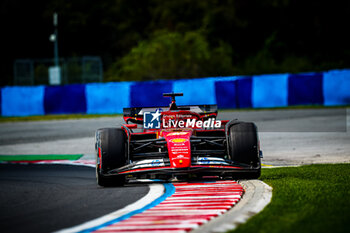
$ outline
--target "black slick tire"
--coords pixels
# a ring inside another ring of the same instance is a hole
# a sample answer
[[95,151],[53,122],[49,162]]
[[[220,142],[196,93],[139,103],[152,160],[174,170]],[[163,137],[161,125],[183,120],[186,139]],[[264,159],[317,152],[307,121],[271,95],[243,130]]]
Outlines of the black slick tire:
[[248,122],[238,122],[238,121],[228,126],[228,149],[231,160],[237,163],[242,164],[248,165],[252,168],[252,171],[232,175],[241,178],[252,179],[256,179],[260,177],[261,171],[261,164],[259,155],[258,138],[257,129],[254,123]]
[[111,170],[124,166],[126,163],[126,134],[122,129],[118,128],[103,128],[96,131],[96,160],[96,177],[98,185],[105,187],[118,186],[122,186],[125,182],[125,178],[123,175],[113,176],[107,176],[106,173]]

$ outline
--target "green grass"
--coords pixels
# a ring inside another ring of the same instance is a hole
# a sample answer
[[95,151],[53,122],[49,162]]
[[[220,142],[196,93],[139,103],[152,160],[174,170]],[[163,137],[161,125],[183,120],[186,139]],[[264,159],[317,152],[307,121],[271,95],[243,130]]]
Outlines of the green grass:
[[288,233],[309,233],[350,232],[350,164],[336,164],[330,165],[312,165],[299,167],[268,169],[263,169],[262,172],[261,180],[273,187],[273,195],[271,203],[260,213],[252,218],[245,224],[240,225],[235,231],[230,231],[235,233],[258,232],[275,233],[273,232]]
[[59,115],[45,115],[35,116],[15,117],[0,117],[0,123],[3,122],[11,122],[30,121],[38,121],[55,120],[59,120],[76,119],[89,118],[108,117],[118,117],[123,115],[121,114],[63,114]]
[[29,161],[48,160],[76,160],[82,157],[84,155],[82,154],[48,154],[46,155],[0,155],[0,161]]

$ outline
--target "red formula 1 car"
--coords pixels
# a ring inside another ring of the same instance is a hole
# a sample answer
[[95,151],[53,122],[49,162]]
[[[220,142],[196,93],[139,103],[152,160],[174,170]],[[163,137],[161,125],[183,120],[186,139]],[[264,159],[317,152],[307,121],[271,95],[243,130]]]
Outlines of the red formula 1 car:
[[241,178],[256,178],[260,177],[262,152],[260,150],[257,129],[254,123],[235,120],[227,121],[217,121],[217,105],[176,106],[175,96],[182,96],[182,93],[167,93],[162,96],[173,98],[169,107],[139,108],[124,108],[124,119],[126,123],[119,128],[105,128],[96,130],[96,142],[95,147],[97,152],[96,167],[97,182],[101,186],[120,186],[130,179],[143,178],[161,179],[195,177],[211,176]]

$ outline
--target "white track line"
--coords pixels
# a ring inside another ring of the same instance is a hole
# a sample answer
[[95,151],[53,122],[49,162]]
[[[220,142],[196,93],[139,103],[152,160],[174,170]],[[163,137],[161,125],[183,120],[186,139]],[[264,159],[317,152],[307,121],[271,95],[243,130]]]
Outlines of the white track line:
[[145,196],[136,202],[125,207],[119,210],[101,217],[70,228],[60,230],[55,233],[73,233],[85,230],[94,227],[98,226],[112,220],[116,219],[133,211],[138,210],[144,207],[163,195],[165,189],[163,185],[159,184],[150,184],[149,187],[150,189],[146,196]]

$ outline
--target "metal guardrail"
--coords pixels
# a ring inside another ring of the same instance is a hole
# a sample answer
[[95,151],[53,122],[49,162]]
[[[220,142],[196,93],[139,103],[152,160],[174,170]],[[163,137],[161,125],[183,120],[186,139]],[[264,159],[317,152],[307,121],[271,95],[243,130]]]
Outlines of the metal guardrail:
[[[85,56],[83,57],[76,57],[66,58],[60,59],[59,63],[61,68],[61,84],[83,83],[102,82],[103,80],[103,66],[101,58],[97,56]],[[51,59],[16,59],[13,66],[14,72],[14,85],[19,86],[44,85],[49,85],[49,68],[54,66],[54,61]]]

